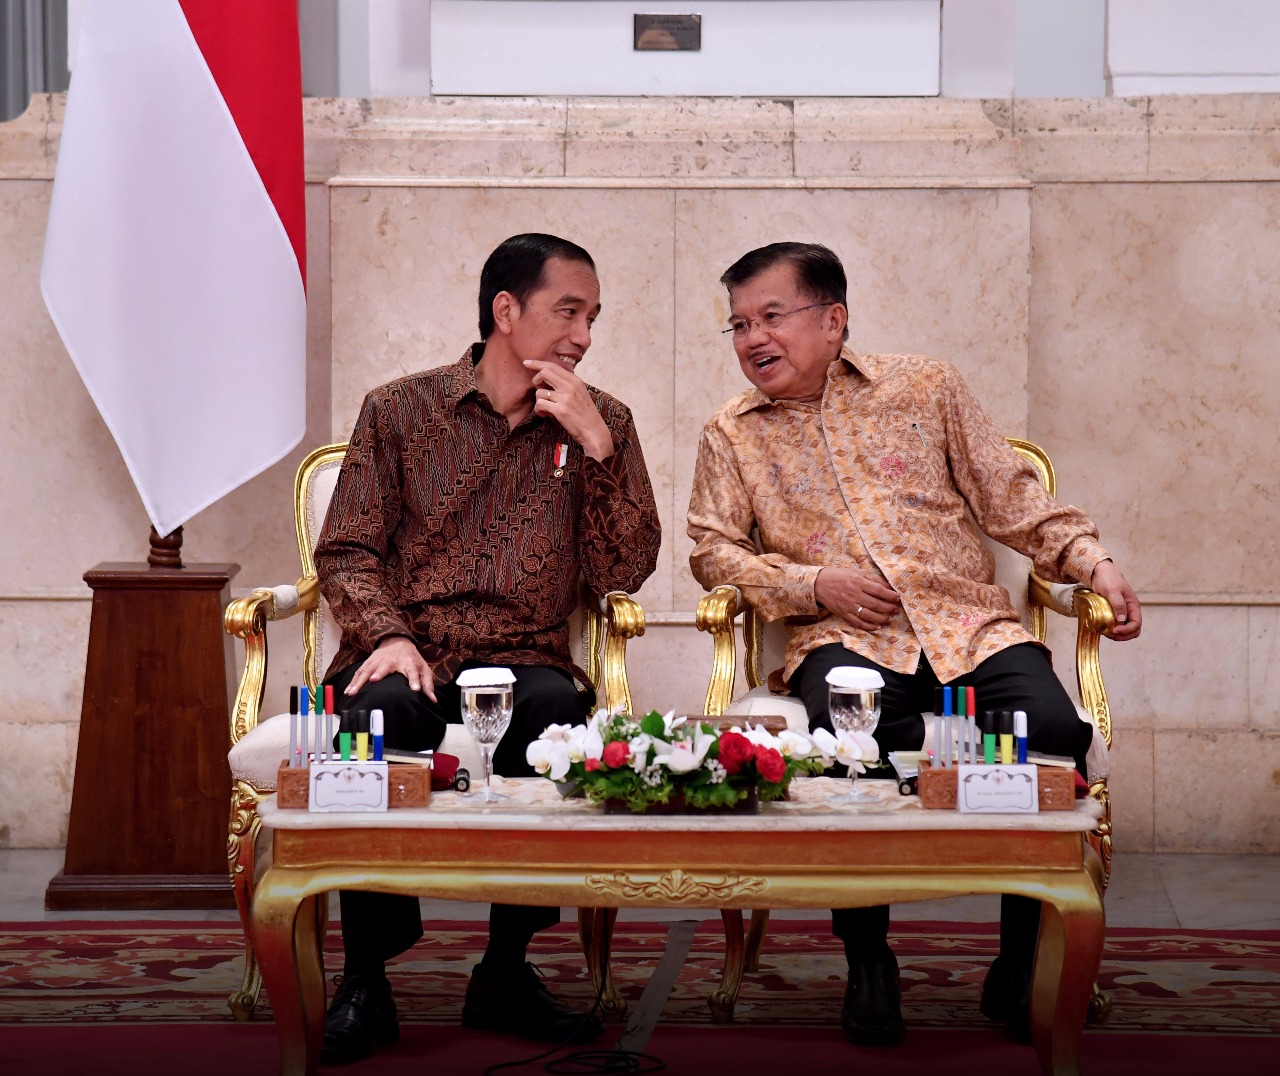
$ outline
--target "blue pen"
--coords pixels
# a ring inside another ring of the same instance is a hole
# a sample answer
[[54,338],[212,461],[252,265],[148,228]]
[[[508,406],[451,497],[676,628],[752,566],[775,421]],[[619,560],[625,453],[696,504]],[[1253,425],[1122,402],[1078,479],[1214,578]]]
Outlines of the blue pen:
[[299,758],[299,766],[306,767],[309,763],[309,735],[310,727],[309,716],[311,705],[311,698],[309,689],[304,684],[299,690],[300,702],[300,733],[298,754]]
[[952,688],[948,686],[943,686],[943,743],[939,745],[942,753],[942,764],[945,769],[951,766],[952,721],[953,710],[952,705]]
[[383,755],[384,715],[382,709],[373,709],[370,714],[370,733],[372,740],[372,761],[383,761]]
[[1027,714],[1023,711],[1015,711],[1013,715],[1013,722],[1018,764],[1026,765],[1027,761]]

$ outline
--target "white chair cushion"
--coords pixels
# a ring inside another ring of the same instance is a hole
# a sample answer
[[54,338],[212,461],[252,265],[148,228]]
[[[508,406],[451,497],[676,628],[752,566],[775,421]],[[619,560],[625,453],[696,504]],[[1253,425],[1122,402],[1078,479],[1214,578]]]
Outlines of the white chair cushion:
[[[289,714],[280,714],[261,722],[230,750],[228,758],[233,780],[243,780],[262,792],[275,791],[278,768],[288,755],[289,733]],[[459,757],[461,768],[469,769],[473,782],[481,780],[483,775],[483,759],[478,747],[461,724],[449,724],[439,751]]]
[[[808,732],[807,713],[799,697],[773,695],[763,686],[752,690],[737,699],[724,712],[736,716],[782,716],[786,718],[788,728],[797,731]],[[1088,779],[1092,782],[1109,777],[1109,757],[1106,742],[1087,711],[1076,705],[1079,718],[1094,727],[1092,741],[1086,756]],[[935,750],[933,714],[924,714],[925,738],[921,750]]]
[[734,701],[725,711],[726,715],[741,716],[780,716],[786,719],[788,729],[803,732],[808,732],[808,717],[803,703],[798,697],[775,695],[769,692],[768,688],[763,685],[748,692]]

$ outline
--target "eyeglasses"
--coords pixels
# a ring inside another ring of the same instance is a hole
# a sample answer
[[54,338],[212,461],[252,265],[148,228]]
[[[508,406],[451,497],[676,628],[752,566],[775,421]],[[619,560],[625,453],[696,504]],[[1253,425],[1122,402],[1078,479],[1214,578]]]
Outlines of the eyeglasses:
[[729,328],[721,331],[721,335],[732,334],[735,338],[744,337],[750,333],[752,327],[760,328],[767,333],[772,333],[783,320],[797,313],[812,309],[835,305],[835,301],[826,301],[806,305],[786,311],[771,311],[753,319],[739,318],[731,320]]

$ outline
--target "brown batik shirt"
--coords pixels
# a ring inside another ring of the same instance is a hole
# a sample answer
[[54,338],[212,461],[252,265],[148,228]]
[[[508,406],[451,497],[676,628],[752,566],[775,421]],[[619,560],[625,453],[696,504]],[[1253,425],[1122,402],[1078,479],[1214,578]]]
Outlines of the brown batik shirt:
[[[994,559],[982,543],[978,530],[1032,558],[1036,571],[1050,580],[1088,582],[1097,563],[1108,557],[1091,522],[1075,507],[1059,504],[1046,493],[1031,465],[1013,451],[951,364],[925,357],[894,355],[856,356],[846,348],[829,369],[822,399],[811,403],[772,400],[754,388],[723,405],[702,431],[688,518],[692,573],[705,588],[733,583],[766,620],[785,620],[789,630],[783,679],[789,679],[806,655],[819,646],[836,642],[888,669],[908,675],[916,670],[922,649],[942,682],[963,676],[996,651],[1035,639],[1021,624],[1006,591],[994,583]],[[869,633],[817,605],[813,582],[823,566],[855,567],[875,574],[898,594],[902,604],[886,624]]]
[[328,675],[362,660],[387,636],[404,635],[415,641],[440,683],[452,679],[462,661],[473,658],[509,665],[554,665],[585,679],[570,659],[568,618],[578,605],[580,574],[591,592],[634,591],[654,570],[660,543],[660,526],[648,474],[629,409],[599,389],[588,388],[612,435],[615,453],[597,462],[553,419],[533,414],[513,430],[477,389],[471,350],[456,364],[404,377],[372,391],[364,400],[315,554],[320,587],[344,636]]

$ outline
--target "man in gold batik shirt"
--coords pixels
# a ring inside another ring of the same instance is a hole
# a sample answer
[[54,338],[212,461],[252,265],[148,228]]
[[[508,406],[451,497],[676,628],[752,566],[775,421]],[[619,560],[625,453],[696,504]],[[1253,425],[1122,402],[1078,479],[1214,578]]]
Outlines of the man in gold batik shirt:
[[[1047,653],[1022,626],[1006,591],[994,583],[994,562],[977,529],[1030,557],[1041,576],[1089,584],[1116,609],[1115,639],[1137,638],[1141,627],[1141,605],[1082,512],[1050,498],[1029,464],[1014,452],[950,363],[918,355],[857,355],[847,347],[846,275],[837,256],[819,244],[777,243],[743,255],[721,278],[730,296],[729,330],[741,368],[753,388],[724,404],[702,431],[688,518],[692,572],[705,588],[734,584],[766,620],[783,620],[789,629],[785,664],[770,685],[803,698],[812,728],[831,728],[826,673],[848,665],[876,669],[885,679],[877,738],[882,751],[920,749],[938,684],[973,685],[980,710],[1026,710],[1031,750],[1073,757],[1082,773],[1091,734],[1053,672]],[[833,910],[833,932],[844,941],[850,971],[841,1023],[845,1036],[859,1045],[895,1045],[903,1036],[897,964],[887,942],[889,908]],[[983,983],[982,1012],[1006,1025],[1010,1037],[1029,1042],[1029,984],[1041,906],[1037,901],[1005,895],[1001,908],[1001,952]]]

